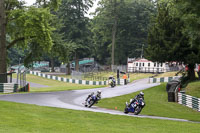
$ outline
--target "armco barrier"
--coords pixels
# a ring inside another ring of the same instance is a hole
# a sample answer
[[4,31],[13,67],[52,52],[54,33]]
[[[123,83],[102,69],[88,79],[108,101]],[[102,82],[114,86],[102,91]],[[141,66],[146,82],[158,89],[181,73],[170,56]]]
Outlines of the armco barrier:
[[61,81],[65,82],[78,84],[89,85],[108,85],[108,81],[91,81],[83,80],[73,79],[69,79],[67,78],[54,76],[42,73],[35,71],[29,71],[29,74],[31,74],[45,78],[50,79]]
[[[108,81],[89,81],[85,80],[71,79],[66,78],[62,77],[59,77],[55,76],[42,73],[39,72],[41,71],[30,71],[27,73],[31,74],[45,78],[50,79],[56,80],[64,82],[79,84],[88,85],[108,85]],[[120,79],[117,81],[118,85],[124,85],[124,79]],[[129,80],[128,78],[127,83],[129,83],[130,79]]]
[[0,92],[7,93],[17,92],[18,84],[10,83],[0,83]]
[[172,77],[168,77],[154,78],[149,78],[149,83],[154,83],[167,82],[171,81],[172,79],[176,79],[181,77],[179,76],[176,76]]
[[178,103],[186,106],[195,110],[200,111],[200,98],[192,97],[194,96],[187,95],[183,93],[180,93],[179,91],[178,96]]

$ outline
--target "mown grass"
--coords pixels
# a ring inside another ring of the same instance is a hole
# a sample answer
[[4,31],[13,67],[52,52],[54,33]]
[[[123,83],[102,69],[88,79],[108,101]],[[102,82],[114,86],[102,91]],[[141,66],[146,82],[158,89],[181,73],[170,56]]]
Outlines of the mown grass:
[[[167,77],[171,77],[175,76],[178,71],[174,71],[176,72],[167,72],[159,74],[156,74],[158,75],[154,78]],[[178,75],[181,76],[181,74]]]
[[[196,121],[200,121],[200,112],[195,111],[189,108],[179,104],[171,102],[168,102],[168,97],[165,87],[166,89],[166,83],[160,85],[143,91],[145,95],[145,99],[146,105],[143,109],[141,113],[141,114],[145,115],[158,116],[175,118],[179,118]],[[125,106],[125,102],[134,97],[136,97],[134,96],[140,92],[138,92],[130,94],[111,98],[102,99],[100,103],[97,105],[100,107],[112,109],[118,108],[116,109],[123,111]]]
[[194,123],[173,121],[153,119],[143,118],[137,118],[126,116],[112,115],[108,114],[98,113],[83,111],[79,111],[64,109],[49,107],[44,107],[35,105],[21,104],[17,103],[7,102],[0,101],[1,106],[0,115],[0,132],[5,133],[65,133],[89,133],[93,132],[102,133],[133,133],[131,132],[138,133],[199,133],[200,124]]
[[154,75],[155,74],[147,73],[129,73],[130,78],[130,82],[134,81],[135,80],[141,79],[148,78]]
[[200,98],[200,81],[198,80],[196,81],[190,82],[185,89],[186,93],[186,94]]
[[105,87],[105,85],[85,85],[69,83],[58,81],[54,80],[41,77],[29,74],[27,74],[26,77],[27,81],[29,82],[50,86],[48,87],[40,87],[42,88],[31,87],[30,90],[31,92],[35,92],[50,91],[55,91],[72,90],[85,89],[98,88]]
[[[69,90],[86,89],[97,88],[106,87],[106,85],[85,85],[69,83],[58,81],[41,77],[40,76],[36,76],[31,74],[27,74],[26,77],[27,81],[29,82],[50,86],[48,87],[40,87],[42,88],[31,87],[30,90],[32,92],[36,92],[53,91],[58,91]],[[129,74],[130,78],[130,82],[131,82],[138,79],[148,78],[149,77],[153,75],[151,74],[145,74],[141,73],[143,74],[137,73],[131,73]],[[109,73],[106,75],[111,75],[115,73]],[[13,76],[15,78],[17,77],[15,73]],[[113,76],[115,76],[114,74]]]

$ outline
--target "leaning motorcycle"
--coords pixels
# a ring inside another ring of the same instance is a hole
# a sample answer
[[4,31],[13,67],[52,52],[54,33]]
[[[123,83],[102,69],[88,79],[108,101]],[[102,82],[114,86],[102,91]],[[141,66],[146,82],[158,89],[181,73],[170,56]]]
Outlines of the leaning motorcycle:
[[112,88],[116,86],[115,80],[114,82],[111,78],[109,81],[109,83]]
[[93,95],[86,101],[85,106],[86,107],[90,107],[88,108],[92,107],[96,102],[97,104],[98,99],[95,95]]
[[125,105],[124,113],[128,114],[130,112],[135,114],[133,115],[138,115],[142,110],[145,105],[145,103],[143,99],[141,98],[139,99],[138,99],[134,102],[132,103],[132,99],[130,99],[130,102],[131,104],[128,104],[128,102],[126,102],[126,107]]

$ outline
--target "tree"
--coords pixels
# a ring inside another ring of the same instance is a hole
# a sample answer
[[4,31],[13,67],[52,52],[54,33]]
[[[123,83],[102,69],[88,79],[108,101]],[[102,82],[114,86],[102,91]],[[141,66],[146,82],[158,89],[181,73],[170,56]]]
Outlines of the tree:
[[117,0],[116,8],[113,9],[113,5],[105,0],[100,2],[100,7],[96,11],[96,15],[92,21],[92,31],[94,35],[93,37],[94,43],[94,55],[97,55],[97,60],[103,63],[111,64],[112,49],[113,35],[113,27],[116,27],[115,39],[115,45],[114,49],[115,53],[114,55],[115,59],[114,64],[127,64],[127,57],[140,57],[141,53],[142,45],[147,46],[147,28],[150,21],[151,15],[155,14],[155,9],[153,3],[148,0]]
[[[49,8],[39,8],[33,7],[33,6],[28,8],[23,6],[24,2],[23,2],[16,0],[8,1],[10,0],[1,0],[0,11],[0,25],[1,29],[0,58],[0,73],[6,73],[7,71],[7,60],[6,62],[7,54],[7,50],[15,45],[24,49],[26,48],[30,50],[25,60],[25,65],[26,65],[35,59],[37,59],[41,55],[43,51],[49,51],[52,45],[52,41],[51,34],[53,29],[50,25],[49,23],[52,17]],[[11,41],[6,43],[6,35],[10,37]],[[4,78],[0,81],[3,82],[7,82],[7,79],[5,75]]]
[[79,66],[79,62],[78,64],[79,58],[80,58],[84,57],[89,54],[89,44],[90,46],[89,38],[89,34],[90,32],[88,28],[89,20],[85,15],[90,7],[91,7],[93,3],[92,0],[63,0],[60,8],[58,13],[60,18],[63,20],[63,27],[60,32],[64,33],[64,37],[63,39],[67,42],[65,43],[73,44],[75,49],[73,54],[75,57],[75,70],[77,70],[78,72]]
[[199,26],[199,22],[196,20],[199,20],[199,11],[198,13],[199,7],[194,5],[198,5],[197,3],[193,4],[186,0],[184,1],[176,1],[170,0],[166,2],[161,1],[158,5],[158,13],[155,21],[151,27],[149,31],[148,42],[149,45],[146,52],[146,57],[151,60],[154,61],[162,62],[169,61],[167,62],[173,61],[177,61],[185,64],[189,66],[188,75],[189,79],[194,80],[195,78],[194,67],[195,63],[199,63],[200,62],[199,55],[200,57],[199,36],[196,34],[199,33],[199,29],[195,29]]
[[[6,21],[5,8],[4,6],[5,2],[6,1],[2,0],[0,2],[0,31],[1,29],[0,34],[0,40],[1,38],[0,43],[0,74],[8,72],[7,71],[6,64],[7,66],[6,58],[7,54],[6,56]],[[4,77],[3,77],[0,82],[7,82],[7,79]]]

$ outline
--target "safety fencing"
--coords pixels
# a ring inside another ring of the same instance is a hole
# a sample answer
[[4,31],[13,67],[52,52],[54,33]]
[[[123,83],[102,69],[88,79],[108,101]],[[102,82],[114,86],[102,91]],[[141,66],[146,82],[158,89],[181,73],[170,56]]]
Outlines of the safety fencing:
[[186,106],[195,110],[200,111],[200,98],[195,97],[188,95],[187,95],[183,93],[180,93],[179,91],[178,96],[178,103]]
[[[107,85],[109,84],[108,80],[104,81],[90,81],[84,80],[74,79],[70,79],[62,77],[55,76],[42,73],[41,73],[38,71],[31,71],[27,72],[27,73],[42,77],[44,78],[56,80],[69,83],[81,84],[86,85]],[[124,79],[119,79],[117,83],[119,84],[117,85],[123,85],[125,84]],[[126,81],[128,82],[131,80],[129,79]]]
[[176,76],[172,77],[167,77],[155,78],[151,78],[150,76],[149,81],[149,83],[157,83],[164,82],[168,82],[174,79],[178,79],[181,77],[179,76]]
[[7,93],[17,92],[18,84],[10,83],[0,83],[0,92]]
[[81,84],[86,85],[108,85],[108,81],[89,81],[85,80],[71,79],[66,78],[62,77],[55,76],[42,73],[34,71],[29,71],[29,74],[31,74],[45,78],[50,79],[61,81],[69,83]]

